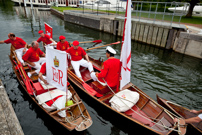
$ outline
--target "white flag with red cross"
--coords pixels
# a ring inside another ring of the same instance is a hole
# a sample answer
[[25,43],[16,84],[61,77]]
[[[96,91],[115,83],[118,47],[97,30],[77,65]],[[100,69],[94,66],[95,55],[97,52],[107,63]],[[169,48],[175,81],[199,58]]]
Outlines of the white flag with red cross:
[[122,62],[121,73],[120,89],[121,89],[127,84],[130,82],[131,72],[131,0],[127,0],[127,4],[125,16],[124,30],[123,31],[122,43],[121,56],[120,61]]

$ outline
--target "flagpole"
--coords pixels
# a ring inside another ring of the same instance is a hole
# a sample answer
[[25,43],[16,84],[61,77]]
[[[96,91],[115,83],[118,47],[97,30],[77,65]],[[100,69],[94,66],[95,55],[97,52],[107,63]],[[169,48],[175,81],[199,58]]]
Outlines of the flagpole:
[[[124,29],[123,29],[123,36],[122,36],[122,46],[121,46],[121,52],[122,52],[122,47],[124,42],[124,37],[125,37],[125,25],[126,25],[126,18],[127,18],[127,8],[128,8],[128,0],[127,0],[127,4],[126,4],[126,12],[125,12]],[[120,67],[119,67],[119,79],[118,79],[117,92],[120,86],[120,83],[121,82],[120,79],[122,79],[122,77],[121,77],[121,67],[122,67],[122,61],[120,61]],[[120,55],[120,58],[121,58],[121,55]],[[122,53],[121,54],[122,54]]]
[[121,89],[130,82],[130,73],[131,69],[130,71],[131,65],[131,6],[130,8],[131,4],[131,0],[127,0],[125,16],[124,25],[122,40],[121,55],[120,54],[121,68],[121,76],[122,80],[120,82],[120,89]]

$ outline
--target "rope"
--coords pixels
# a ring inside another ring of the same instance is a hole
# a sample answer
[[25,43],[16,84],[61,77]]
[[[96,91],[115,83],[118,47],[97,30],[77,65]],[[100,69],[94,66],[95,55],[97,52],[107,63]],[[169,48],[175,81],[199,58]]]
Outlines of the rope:
[[[77,127],[80,128],[80,127],[85,121],[89,121],[92,125],[92,119],[91,121],[88,117],[87,119],[87,115],[86,117],[82,112],[80,107],[79,104],[78,105],[78,107],[82,116],[84,119]],[[77,103],[78,103],[78,100],[75,95],[76,104]],[[74,100],[73,97],[72,99]]]
[[[177,118],[181,118],[180,117],[176,115],[162,106],[159,104],[157,105],[160,106],[160,107],[168,112]],[[130,86],[135,89],[142,94],[146,97],[150,99],[147,95],[136,88],[133,86],[135,85]],[[152,101],[154,100],[152,99],[151,99]]]
[[[170,128],[166,126],[160,124],[151,120],[152,119],[149,119],[143,115],[142,115],[138,113],[127,105],[126,103],[122,101],[120,97],[115,94],[115,93],[111,88],[106,82],[103,78],[102,78],[107,85],[108,87],[114,95],[118,97],[119,100],[123,103],[129,108],[131,109],[129,110],[131,110],[135,113],[143,117],[149,121],[150,121],[156,124],[157,125],[161,126],[166,129],[178,132],[180,131],[173,129],[175,128]],[[163,131],[155,129],[153,129],[159,132],[167,132],[167,130],[161,130]],[[151,126],[151,128],[152,128],[152,127]]]
[[[84,119],[79,125],[75,124],[69,121],[71,120],[68,119],[72,118],[74,119],[73,113],[71,111],[67,111],[71,113],[71,117],[69,118],[66,116],[65,119],[67,122],[73,125],[74,125],[79,129],[82,124],[86,121],[88,120],[89,121],[92,123],[93,122],[89,119],[86,118],[88,117],[83,115],[85,114],[83,114],[79,105],[79,103],[78,105],[78,107],[82,116]],[[45,83],[44,83],[47,88],[50,95],[51,99],[52,100],[54,105],[56,106],[57,110],[60,110],[61,113],[62,112],[63,113],[61,110],[61,109],[58,108],[54,101],[53,100],[53,99],[50,93],[49,89]],[[75,101],[72,97],[72,100],[76,103],[78,103],[78,101],[78,100],[74,95],[75,99]]]

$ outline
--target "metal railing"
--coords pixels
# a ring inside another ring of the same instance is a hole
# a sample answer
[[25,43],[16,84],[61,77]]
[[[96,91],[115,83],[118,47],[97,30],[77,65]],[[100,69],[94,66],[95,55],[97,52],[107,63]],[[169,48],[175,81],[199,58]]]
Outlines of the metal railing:
[[177,18],[179,24],[180,24],[182,16],[186,15],[189,7],[189,3],[179,2],[156,2],[138,1],[134,1],[132,2],[133,10],[133,15],[134,17],[139,19],[139,21],[142,19],[152,20],[154,24],[157,20],[162,22],[167,21],[168,23],[170,19],[170,24],[171,26],[175,17]]

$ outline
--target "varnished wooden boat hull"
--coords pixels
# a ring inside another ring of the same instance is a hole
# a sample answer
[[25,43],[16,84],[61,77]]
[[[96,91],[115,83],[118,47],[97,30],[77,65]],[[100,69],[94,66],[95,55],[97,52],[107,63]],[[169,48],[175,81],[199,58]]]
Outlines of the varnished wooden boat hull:
[[[38,104],[38,102],[35,98],[34,96],[30,95],[27,91],[27,89],[21,77],[20,73],[16,70],[16,66],[14,62],[15,58],[13,56],[12,50],[11,53],[9,56],[14,72],[16,75],[19,82],[24,89],[25,91],[34,102],[38,106],[49,116],[54,120],[64,127],[70,131],[74,130],[75,129],[75,125],[73,125],[67,122],[64,122],[63,118],[62,120],[61,118],[57,113],[55,114],[50,114],[54,112],[54,111],[49,112],[45,110],[42,106]],[[79,105],[83,114],[89,119],[92,121],[92,120],[87,110],[82,102],[80,98],[76,92],[71,85],[70,85],[68,89],[69,89],[73,96],[77,99],[78,99],[79,102],[81,102]],[[77,105],[75,106],[70,108],[70,111],[75,115],[75,119],[71,122],[78,125],[80,123],[76,123],[84,119],[85,118],[81,117],[81,114]],[[30,79],[36,79],[37,77],[35,76]]]
[[[195,117],[198,115],[191,112],[190,111],[190,110],[181,106],[171,102],[167,100],[160,98],[157,94],[157,99],[158,103],[173,113],[179,117],[186,119],[189,118]],[[198,123],[188,124],[188,129],[187,127],[188,132],[192,133],[193,134],[202,134],[202,122]]]
[[[155,127],[151,127],[152,124],[152,126],[156,126],[155,124],[149,123],[150,120],[153,121],[149,118],[153,118],[157,120],[157,122],[164,117],[171,125],[170,129],[171,128],[176,128],[172,119],[169,114],[167,114],[162,107],[161,107],[153,100],[147,95],[142,91],[134,85],[132,83],[128,84],[127,89],[138,92],[140,95],[140,99],[137,103],[133,108],[134,110],[136,109],[140,113],[144,113],[145,116],[146,114],[146,118],[142,119],[137,117],[136,115],[141,115],[139,114],[128,111],[124,113],[121,113],[112,108],[109,103],[110,98],[114,95],[110,93],[110,92],[102,97],[99,98],[94,96],[90,95],[83,86],[75,75],[73,75],[74,71],[72,68],[69,68],[68,73],[68,78],[70,81],[70,83],[72,83],[77,86],[80,90],[86,94],[86,95],[81,94],[85,97],[88,95],[87,100],[91,100],[90,102],[94,105],[92,106],[96,106],[99,108],[104,108],[104,112],[99,112],[106,116],[106,111],[111,113],[108,114],[109,116],[110,114],[117,123],[117,120],[121,119],[126,122],[119,121],[124,127],[128,127],[133,128],[134,126],[141,129],[141,133],[152,134],[167,134],[165,135],[171,134],[175,134],[177,135],[178,133],[174,131],[168,131],[163,129],[164,131],[155,129]],[[89,78],[90,76],[88,71],[87,70],[89,69],[80,68],[81,76],[82,74],[82,78],[91,88],[93,80]],[[98,71],[100,70],[102,66],[102,62],[90,58],[90,59],[93,64],[95,70]],[[151,124],[148,127],[147,123]],[[117,118],[116,118],[112,116],[117,116]],[[133,133],[137,133],[135,130]],[[131,124],[126,124],[126,123],[130,123]],[[142,117],[144,116],[139,116]]]

